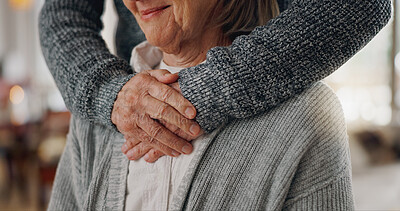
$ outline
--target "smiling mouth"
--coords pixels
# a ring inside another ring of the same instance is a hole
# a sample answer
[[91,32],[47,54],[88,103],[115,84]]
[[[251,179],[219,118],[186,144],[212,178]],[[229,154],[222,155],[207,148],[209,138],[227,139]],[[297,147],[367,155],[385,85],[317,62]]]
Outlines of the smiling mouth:
[[157,7],[141,11],[140,10],[141,16],[141,17],[143,20],[147,20],[161,13],[166,9],[170,7],[172,5],[167,5],[165,6]]

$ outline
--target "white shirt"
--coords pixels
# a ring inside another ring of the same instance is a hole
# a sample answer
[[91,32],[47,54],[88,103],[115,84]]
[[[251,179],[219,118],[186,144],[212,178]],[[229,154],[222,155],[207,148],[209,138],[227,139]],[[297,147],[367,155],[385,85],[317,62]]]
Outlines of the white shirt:
[[[181,154],[179,157],[175,158],[164,156],[154,163],[148,163],[142,158],[137,161],[130,161],[127,182],[127,193],[125,203],[125,210],[167,210],[171,207],[173,196],[176,192],[179,185],[191,161],[194,156],[195,152],[199,150],[199,146],[204,136],[201,136],[191,142],[193,146],[193,152],[188,155]],[[131,64],[136,72],[140,72],[144,70],[153,69],[166,69],[173,73],[179,72],[183,68],[167,66],[162,60],[162,52],[157,48],[145,41],[133,49],[131,59]]]

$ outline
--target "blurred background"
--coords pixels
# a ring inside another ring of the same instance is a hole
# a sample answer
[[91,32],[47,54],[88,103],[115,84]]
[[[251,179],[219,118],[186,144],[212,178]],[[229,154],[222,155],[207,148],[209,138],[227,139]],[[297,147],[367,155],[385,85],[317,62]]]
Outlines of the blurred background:
[[[45,0],[0,0],[0,210],[43,210],[47,205],[58,160],[63,150],[70,116],[43,59],[38,38],[38,14]],[[352,160],[354,192],[357,210],[400,210],[400,52],[400,0],[393,0],[394,15],[390,22],[367,46],[325,81],[335,90],[342,103],[348,127]],[[112,0],[106,0],[106,10],[103,16],[105,27],[102,34],[112,52],[116,52],[113,37],[117,19]]]

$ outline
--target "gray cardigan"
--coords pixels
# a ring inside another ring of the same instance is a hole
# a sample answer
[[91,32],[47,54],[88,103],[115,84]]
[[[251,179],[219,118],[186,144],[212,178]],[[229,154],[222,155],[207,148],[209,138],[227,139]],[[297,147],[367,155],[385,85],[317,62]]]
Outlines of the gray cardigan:
[[[351,185],[349,149],[343,113],[338,99],[328,87],[320,82],[269,112],[249,119],[235,120],[207,135],[195,155],[176,194],[173,198],[174,210],[323,210],[353,210],[353,199]],[[124,210],[124,204],[128,166],[129,162],[120,150],[124,140],[122,135],[100,124],[94,124],[73,116],[67,144],[58,168],[49,206],[49,210]]]
[[[184,96],[196,107],[198,113],[196,119],[204,130],[209,132],[230,120],[250,117],[270,109],[305,89],[315,82],[327,76],[344,63],[373,38],[389,20],[391,9],[391,0],[278,0],[279,8],[284,12],[265,26],[259,27],[248,36],[242,36],[236,39],[230,47],[211,49],[208,53],[207,62],[180,72],[179,83]],[[107,126],[112,126],[111,113],[116,96],[122,87],[134,74],[128,62],[132,48],[145,39],[130,12],[126,9],[121,0],[114,0],[119,16],[119,20],[116,37],[118,57],[111,54],[100,35],[102,24],[100,18],[103,12],[104,0],[46,0],[41,12],[39,29],[42,49],[49,68],[68,107],[74,115],[92,122],[98,122]]]

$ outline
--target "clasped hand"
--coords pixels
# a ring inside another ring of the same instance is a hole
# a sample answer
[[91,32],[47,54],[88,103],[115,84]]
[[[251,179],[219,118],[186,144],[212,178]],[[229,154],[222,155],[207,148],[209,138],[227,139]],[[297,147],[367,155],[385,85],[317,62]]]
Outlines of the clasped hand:
[[181,153],[188,154],[192,152],[193,148],[190,141],[198,137],[203,133],[199,125],[193,120],[196,115],[196,111],[193,105],[186,99],[182,96],[177,80],[179,75],[173,74],[166,70],[149,70],[137,74],[128,81],[123,87],[118,95],[114,105],[111,117],[112,121],[120,132],[124,135],[126,141],[122,147],[122,152],[131,160],[137,160],[144,156],[144,159],[148,162],[154,162],[163,155],[167,155],[175,157],[179,156]]

